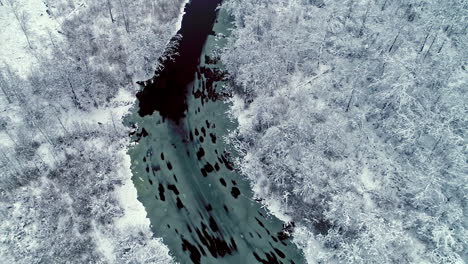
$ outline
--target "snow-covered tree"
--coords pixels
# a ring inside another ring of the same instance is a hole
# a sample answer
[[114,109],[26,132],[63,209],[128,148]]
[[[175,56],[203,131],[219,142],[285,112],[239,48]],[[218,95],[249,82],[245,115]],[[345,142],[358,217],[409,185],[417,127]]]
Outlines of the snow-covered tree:
[[234,81],[231,114],[239,123],[239,128],[231,134],[231,141],[243,155],[236,163],[252,181],[258,196],[282,201],[284,211],[297,223],[307,228],[321,246],[324,254],[316,254],[316,261],[327,263],[333,260],[342,263],[461,263],[467,257],[466,204],[466,125],[466,61],[467,57],[466,46],[466,4],[461,1],[438,2],[434,1],[275,1],[233,0],[224,4],[235,18],[235,25],[227,47],[221,57]]
[[[160,15],[154,6],[155,1],[142,1],[110,0],[113,19],[109,18],[109,8],[104,8],[103,1],[86,1],[78,3],[65,0],[46,0],[47,10],[43,15],[49,15],[59,26],[56,32],[50,31],[45,40],[39,37],[42,32],[33,24],[23,24],[32,28],[35,34],[27,35],[35,47],[48,47],[41,50],[26,51],[34,63],[27,75],[20,75],[1,58],[0,87],[0,217],[0,259],[7,263],[172,263],[167,247],[160,240],[153,238],[142,205],[138,203],[130,178],[129,161],[126,156],[126,148],[129,143],[128,130],[122,123],[122,116],[133,101],[131,94],[135,91],[134,82],[148,76],[156,66],[157,59],[163,52],[166,44],[176,30],[175,25],[183,1],[156,1],[165,7],[165,13]],[[17,0],[15,7],[18,14],[32,12],[27,7],[34,2]],[[137,209],[138,221],[127,219],[132,212]]]

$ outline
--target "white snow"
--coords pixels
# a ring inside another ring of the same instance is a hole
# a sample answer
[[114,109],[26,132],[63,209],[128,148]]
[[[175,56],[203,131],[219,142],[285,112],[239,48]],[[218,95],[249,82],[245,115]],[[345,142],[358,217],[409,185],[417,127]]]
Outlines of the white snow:
[[27,41],[18,21],[15,17],[8,0],[2,0],[3,6],[0,6],[0,59],[0,67],[5,66],[1,64],[7,64],[11,66],[13,71],[18,73],[21,77],[27,75],[36,62],[34,57],[34,53],[47,54],[47,47],[51,44],[48,32],[54,33],[58,27],[58,23],[46,13],[47,8],[42,0],[9,0],[14,3],[20,15],[24,14],[29,22],[27,24],[33,50],[28,47]]
[[96,241],[97,250],[106,258],[109,263],[115,263],[115,256],[113,243],[110,239],[109,237],[108,237],[99,230],[97,225],[93,222],[93,231],[94,238]]
[[116,123],[121,122],[121,119],[125,113],[127,113],[136,98],[128,91],[120,89],[117,95],[112,100],[108,107],[98,108],[93,110],[89,112],[85,111],[76,110],[65,113],[63,122],[65,122],[67,126],[72,126],[74,122],[83,122],[85,121],[94,124],[98,123],[107,124],[105,123],[112,124],[112,120]]
[[247,109],[246,108],[244,101],[239,95],[235,94],[233,94],[233,96],[229,99],[230,101],[231,106],[229,110],[229,114],[233,117],[234,117],[238,125],[239,132],[242,133],[251,128],[252,124],[251,120],[252,118],[252,112]]
[[182,23],[182,19],[185,14],[185,8],[184,8],[187,3],[189,3],[190,0],[188,0],[184,1],[184,2],[181,7],[182,7],[180,11],[179,15],[177,19],[177,21],[175,25],[175,30],[174,35],[181,27]]
[[[116,195],[121,205],[125,211],[124,216],[118,219],[116,224],[119,228],[123,230],[129,226],[150,226],[149,218],[146,218],[146,212],[143,206],[137,199],[137,192],[133,184],[131,179],[130,160],[130,156],[125,153],[121,153],[125,156],[124,161],[121,167],[120,173],[124,176],[126,180],[124,181],[122,186],[116,189]],[[122,152],[125,152],[123,149]]]
[[374,175],[370,172],[368,166],[364,166],[361,174],[360,179],[363,185],[366,189],[367,190],[374,190],[378,188],[379,187],[377,183],[376,183],[374,179]]
[[38,148],[37,153],[41,158],[48,166],[53,167],[54,161],[54,155],[51,144],[46,143],[48,144],[40,144],[42,145]]
[[[319,242],[315,238],[311,231],[306,228],[307,227],[299,226],[295,228],[293,235],[293,241],[297,246],[303,250],[306,260],[308,264],[318,264],[320,258],[327,254],[328,251],[321,247]],[[332,264],[336,263],[335,261],[331,261],[326,263]]]

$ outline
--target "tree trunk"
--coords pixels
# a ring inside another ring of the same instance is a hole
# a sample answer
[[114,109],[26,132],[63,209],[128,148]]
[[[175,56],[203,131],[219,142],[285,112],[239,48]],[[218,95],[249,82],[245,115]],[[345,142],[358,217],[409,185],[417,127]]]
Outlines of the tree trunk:
[[5,153],[6,152],[1,151],[2,154],[4,158],[7,162],[8,163],[15,168],[13,169],[19,174],[17,175],[21,174],[22,167],[21,164],[17,161],[18,164],[20,169],[17,168],[19,167],[13,166],[12,162],[13,163],[8,157]]
[[114,120],[113,113],[112,112],[110,113],[113,126],[113,127],[117,136],[118,132],[116,128],[116,126]]
[[430,34],[430,32],[432,28],[432,25],[430,29],[429,30],[429,31],[426,36],[422,46],[419,52],[422,52],[424,48],[428,38]]
[[113,17],[112,10],[112,8],[110,0],[107,0],[107,3],[110,16],[112,24],[113,23],[115,22],[115,21]]
[[381,11],[384,11],[388,0],[385,0],[385,1],[382,6]]
[[396,36],[393,42],[388,51],[389,52],[391,52],[398,37],[400,33],[400,31]]
[[434,43],[437,38],[437,33],[430,45],[423,59],[424,60],[426,58],[430,51]]
[[79,107],[77,108],[81,109],[81,106],[78,100],[77,96],[75,92],[72,84],[68,76],[67,79],[67,80],[69,84],[69,86],[72,92],[72,99],[76,107]]
[[8,103],[11,104],[12,102],[11,98],[10,97],[9,93],[6,88],[8,84],[7,83],[6,79],[3,75],[2,73],[0,76],[0,87],[2,91],[7,99]]
[[11,8],[13,13],[21,28],[21,29],[25,36],[29,47],[31,49],[33,49],[31,44],[27,30],[26,20],[26,16],[24,12],[23,11],[20,15],[19,11],[15,5],[14,5],[12,0],[7,0]]
[[446,40],[445,38],[442,44],[437,53],[440,53],[442,49],[443,48],[446,41]]
[[57,114],[56,117],[59,123],[67,135],[69,135],[69,133],[67,129],[65,127],[59,116],[60,116],[60,111],[58,111],[58,110],[54,105],[53,107],[54,109]]
[[346,112],[348,112],[353,98],[354,92],[356,90],[353,89],[349,100],[347,105]]
[[126,10],[124,8],[124,4],[123,6],[122,0],[119,0],[120,7],[121,9],[124,22],[125,29],[128,34],[129,32],[129,23],[128,19],[126,15]]
[[370,5],[368,5],[367,8],[365,15],[363,19],[362,25],[359,31],[359,37],[362,36],[365,25],[368,15],[370,7]]

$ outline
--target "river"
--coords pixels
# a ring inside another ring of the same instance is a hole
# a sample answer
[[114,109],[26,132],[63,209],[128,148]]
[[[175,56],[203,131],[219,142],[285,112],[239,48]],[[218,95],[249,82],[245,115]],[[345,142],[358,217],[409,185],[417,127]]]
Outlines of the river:
[[186,7],[179,33],[183,38],[173,38],[178,44],[176,48],[168,49],[166,59],[159,59],[162,66],[157,69],[154,77],[141,83],[143,88],[137,95],[138,100],[125,122],[135,130],[131,134],[135,143],[130,148],[132,179],[137,191],[139,201],[144,205],[155,236],[162,237],[175,260],[183,264],[188,263],[226,263],[239,264],[262,263],[305,263],[302,253],[290,240],[292,226],[286,225],[273,216],[258,202],[252,199],[253,195],[248,182],[236,172],[232,160],[237,154],[222,138],[237,126],[226,116],[229,106],[224,99],[228,96],[222,88],[227,76],[215,54],[225,45],[231,24],[229,16],[221,9],[216,9],[222,0],[192,0]]

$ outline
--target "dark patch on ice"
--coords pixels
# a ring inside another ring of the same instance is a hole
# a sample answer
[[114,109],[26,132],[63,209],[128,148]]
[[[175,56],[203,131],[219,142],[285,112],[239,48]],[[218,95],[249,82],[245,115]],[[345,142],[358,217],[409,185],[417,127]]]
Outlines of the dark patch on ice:
[[185,208],[184,207],[184,206],[182,202],[178,196],[176,199],[176,204],[178,208],[179,209]]
[[262,221],[261,221],[257,218],[255,216],[255,218],[257,222],[261,227],[265,228],[265,227]]
[[221,156],[221,160],[224,162],[222,162],[228,170],[234,170],[233,163],[229,160],[228,159],[225,155],[227,155],[227,153],[226,153],[222,155]]
[[182,238],[182,247],[183,251],[189,251],[189,256],[191,260],[194,264],[200,264],[201,259],[201,255],[198,249],[188,241],[186,239]]
[[216,144],[217,138],[215,134],[211,133],[209,134],[211,139],[211,140],[213,144]]
[[135,142],[139,142],[140,141],[142,137],[144,137],[148,136],[148,132],[144,129],[146,128],[142,128],[141,132],[140,133],[136,133],[136,134],[135,133],[134,131],[133,134],[131,132],[131,136],[132,135],[135,134],[136,136],[135,141]]
[[225,182],[224,178],[220,178],[219,180],[222,185],[225,186],[226,186],[226,180]]
[[160,183],[158,188],[160,200],[165,201],[165,190],[163,185],[161,184]]
[[169,190],[173,191],[175,195],[179,195],[179,192],[176,186],[174,185],[169,184],[167,187]]
[[209,173],[213,172],[214,168],[208,161],[204,166],[205,171],[208,173]]
[[277,248],[273,247],[273,248],[275,252],[280,258],[284,258],[286,257],[284,253],[280,250]]
[[196,154],[197,155],[197,159],[200,160],[201,160],[201,159],[205,154],[203,147],[200,147]]
[[211,101],[215,101],[231,96],[228,94],[217,92],[215,82],[226,81],[228,76],[227,72],[221,70],[217,68],[212,68],[200,66],[197,71],[206,78],[202,82],[201,90],[200,88],[192,92],[193,96],[198,99],[199,98],[202,105],[206,102]]
[[261,258],[256,252],[253,252],[253,254],[256,260],[263,264],[279,264],[281,263],[273,252],[265,252],[266,259]]
[[236,200],[240,194],[241,194],[239,189],[236,187],[232,187],[231,192],[231,194]]
[[218,232],[219,230],[218,226],[212,216],[210,216],[209,219],[209,225],[212,231],[214,232]]
[[[195,228],[195,231],[201,243],[208,249],[213,258],[223,257],[232,253],[237,250],[237,246],[233,238],[228,242],[222,238],[218,237],[218,235],[214,234],[210,234],[207,227],[204,223],[201,223],[201,228]],[[212,232],[216,233],[220,233],[218,227],[216,223],[210,221],[210,230],[218,230]]]
[[208,174],[207,173],[205,168],[201,168],[200,170],[203,176],[206,177],[207,177]]
[[158,165],[153,165],[152,168],[153,173],[155,173],[159,171],[160,171],[161,167]]

